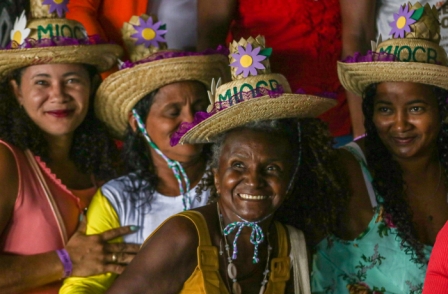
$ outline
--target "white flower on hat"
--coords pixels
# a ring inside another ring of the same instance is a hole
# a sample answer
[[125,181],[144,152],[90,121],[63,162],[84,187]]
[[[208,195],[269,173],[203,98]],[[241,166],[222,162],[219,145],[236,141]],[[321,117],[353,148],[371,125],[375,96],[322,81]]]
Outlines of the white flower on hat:
[[16,18],[13,29],[10,34],[11,40],[17,42],[20,46],[29,35],[31,30],[28,28],[26,28],[27,23],[27,19],[25,13],[25,11],[23,11],[20,17]]

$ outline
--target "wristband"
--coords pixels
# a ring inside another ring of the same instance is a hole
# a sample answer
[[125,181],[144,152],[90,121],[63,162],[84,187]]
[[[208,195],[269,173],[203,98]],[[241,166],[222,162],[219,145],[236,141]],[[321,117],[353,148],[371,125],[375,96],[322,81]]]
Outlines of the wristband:
[[72,262],[68,253],[65,249],[60,249],[55,251],[57,253],[59,258],[63,265],[64,269],[64,277],[62,278],[66,278],[68,277],[72,274],[73,266]]

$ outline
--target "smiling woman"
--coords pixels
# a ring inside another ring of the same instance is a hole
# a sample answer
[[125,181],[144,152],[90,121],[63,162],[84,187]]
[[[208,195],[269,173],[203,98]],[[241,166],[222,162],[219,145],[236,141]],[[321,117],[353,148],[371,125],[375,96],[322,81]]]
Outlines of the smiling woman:
[[[267,56],[259,57],[263,64],[247,74],[239,70],[244,63],[240,61],[231,64],[234,81],[222,85],[212,82],[212,89],[209,93],[212,103],[207,112],[198,112],[192,121],[183,123],[170,140],[184,144],[213,142],[211,168],[204,184],[210,191],[210,204],[174,215],[159,226],[145,242],[138,256],[112,286],[108,293],[249,293],[281,294],[286,293],[310,293],[306,246],[303,233],[291,226],[301,227],[308,235],[310,246],[318,239],[334,231],[336,218],[339,214],[337,203],[344,203],[347,193],[343,190],[344,174],[337,172],[338,166],[328,130],[323,123],[314,117],[335,105],[335,100],[303,94],[292,94],[285,77],[269,72]],[[237,52],[246,54],[249,46],[254,55],[265,51],[264,38],[259,36],[231,43],[232,52],[229,56],[231,63]],[[237,93],[232,97],[224,97],[229,88],[240,89],[246,84],[253,90]],[[273,89],[266,89],[272,80],[278,81]]]
[[[344,88],[364,97],[362,103],[366,133],[365,137],[344,147],[339,153],[350,179],[351,198],[339,221],[341,225],[336,234],[328,237],[319,244],[314,259],[313,292],[320,293],[331,291],[338,293],[350,292],[421,293],[429,257],[438,232],[448,219],[448,144],[448,126],[445,122],[448,114],[448,70],[446,53],[438,44],[440,37],[436,8],[416,3],[403,5],[391,26],[395,37],[373,46],[375,51],[363,56],[358,54],[338,63],[339,77]],[[406,28],[400,19],[404,12],[406,20],[412,19]],[[421,52],[421,56],[406,56],[405,52]],[[397,55],[387,54],[388,48],[396,48]],[[438,52],[430,58],[424,55],[428,52]],[[403,31],[398,34],[397,28]]]
[[[81,276],[113,272],[120,273],[138,249],[137,245],[108,244],[107,240],[132,232],[131,227],[124,227],[93,236],[86,236],[83,214],[99,185],[117,174],[116,169],[118,161],[117,151],[103,124],[96,117],[94,111],[94,95],[98,86],[100,72],[110,69],[115,63],[122,51],[120,47],[112,44],[103,44],[95,37],[89,38],[83,34],[80,38],[61,38],[40,34],[37,27],[44,25],[51,27],[56,23],[63,27],[82,28],[81,24],[51,14],[41,1],[32,1],[32,16],[38,15],[43,18],[28,20],[24,12],[16,23],[12,36],[17,38],[6,49],[0,50],[0,255],[0,293],[58,293],[63,279],[72,275]],[[111,262],[111,256],[115,256],[118,250],[126,253],[126,259],[120,259],[120,264]],[[67,2],[53,3],[64,6]]]

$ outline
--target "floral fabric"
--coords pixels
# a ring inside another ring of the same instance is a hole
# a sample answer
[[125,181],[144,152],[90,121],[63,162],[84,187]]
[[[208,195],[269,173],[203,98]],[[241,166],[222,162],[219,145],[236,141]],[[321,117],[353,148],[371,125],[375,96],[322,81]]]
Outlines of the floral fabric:
[[[342,240],[334,236],[330,236],[319,243],[316,248],[316,252],[313,257],[313,268],[311,279],[312,293],[344,294],[342,293],[359,294],[399,293],[421,294],[426,271],[427,265],[418,262],[413,251],[406,253],[401,244],[401,240],[397,235],[397,230],[389,215],[385,213],[381,204],[381,197],[375,196],[379,204],[375,209],[375,213],[366,230],[355,239],[350,241]],[[355,156],[360,162],[364,173],[368,173],[365,162],[361,161],[362,155],[356,154]],[[428,259],[433,247],[425,246],[425,254]],[[352,153],[357,151],[352,148],[346,148]],[[370,173],[365,178],[371,179]]]

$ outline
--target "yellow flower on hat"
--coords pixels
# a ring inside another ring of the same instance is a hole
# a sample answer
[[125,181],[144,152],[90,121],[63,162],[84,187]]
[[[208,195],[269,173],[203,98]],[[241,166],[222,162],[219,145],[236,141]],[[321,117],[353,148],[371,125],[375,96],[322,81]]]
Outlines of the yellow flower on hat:
[[26,28],[27,23],[27,19],[25,13],[25,11],[23,11],[20,17],[16,18],[13,29],[10,35],[11,41],[15,41],[17,44],[21,45],[24,41],[29,35],[31,31],[29,28]]

